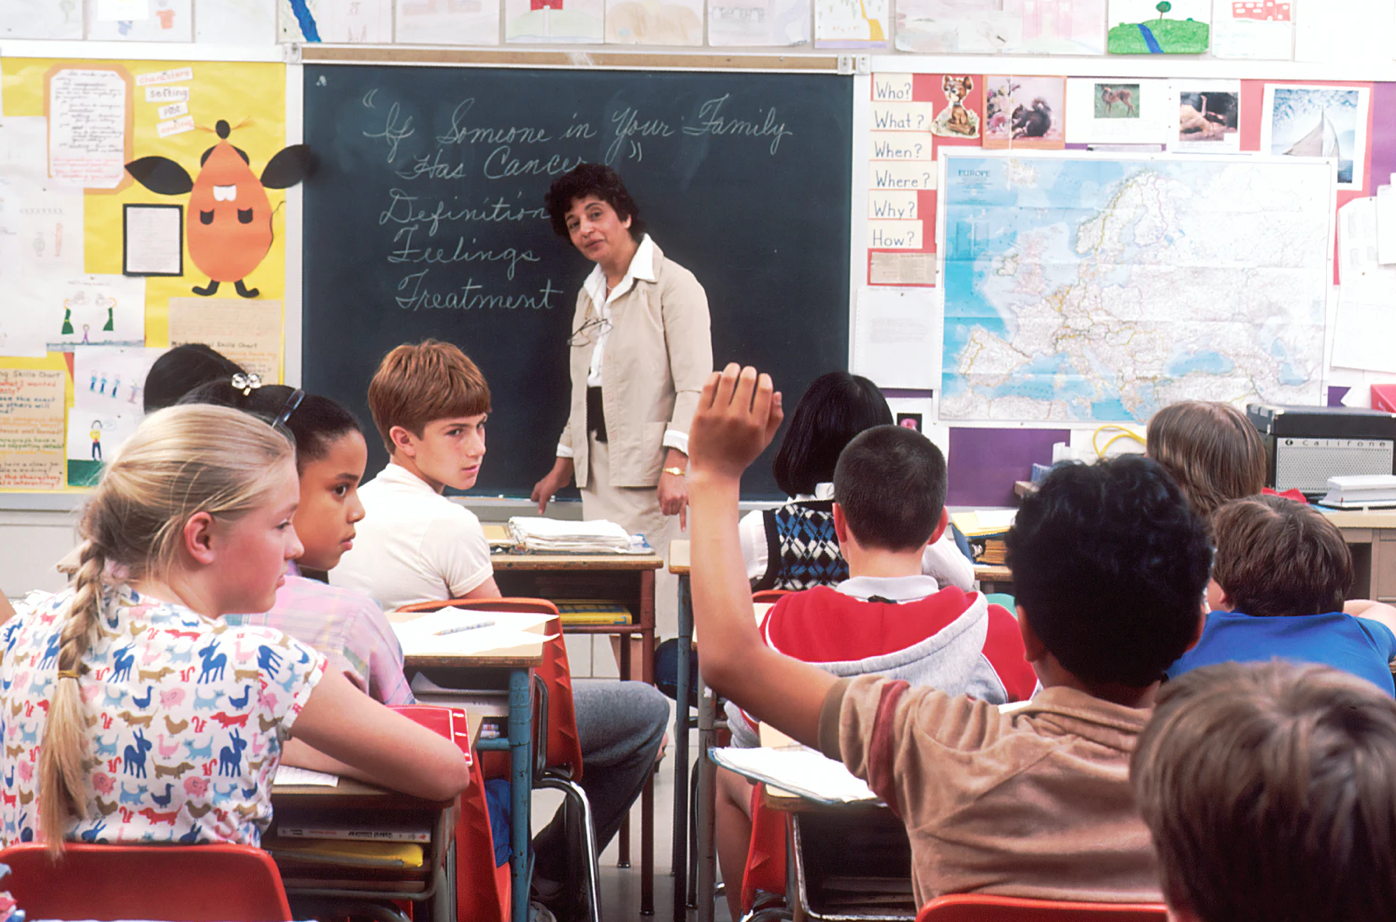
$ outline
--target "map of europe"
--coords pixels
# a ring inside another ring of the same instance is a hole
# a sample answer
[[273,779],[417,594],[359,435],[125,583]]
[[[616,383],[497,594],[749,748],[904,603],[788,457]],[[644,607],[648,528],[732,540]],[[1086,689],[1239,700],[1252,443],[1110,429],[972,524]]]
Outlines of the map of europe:
[[1333,211],[1333,169],[1329,162],[1286,159],[1015,154],[992,157],[977,151],[974,156],[947,156],[942,196],[945,315],[943,388],[939,416],[951,420],[1145,421],[1156,409],[1180,399],[1319,404]]

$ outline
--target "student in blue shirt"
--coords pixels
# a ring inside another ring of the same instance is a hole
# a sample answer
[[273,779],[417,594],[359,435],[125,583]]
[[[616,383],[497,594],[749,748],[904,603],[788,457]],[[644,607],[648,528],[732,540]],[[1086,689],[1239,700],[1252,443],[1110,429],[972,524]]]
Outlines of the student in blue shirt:
[[1215,512],[1212,521],[1216,538],[1216,552],[1207,594],[1208,613],[1201,640],[1167,671],[1170,679],[1205,665],[1230,661],[1249,662],[1279,659],[1328,665],[1370,680],[1389,695],[1396,695],[1389,663],[1396,657],[1396,607],[1365,601],[1343,602],[1355,578],[1351,554],[1338,528],[1314,508],[1276,496],[1259,496],[1231,501]]

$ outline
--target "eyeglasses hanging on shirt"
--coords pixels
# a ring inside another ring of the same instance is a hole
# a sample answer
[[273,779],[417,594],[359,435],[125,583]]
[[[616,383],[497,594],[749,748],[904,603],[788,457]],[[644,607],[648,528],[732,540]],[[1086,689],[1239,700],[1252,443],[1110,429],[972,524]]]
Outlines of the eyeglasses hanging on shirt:
[[584,322],[569,338],[567,343],[570,348],[577,348],[592,345],[600,338],[609,333],[612,324],[610,318],[595,317]]

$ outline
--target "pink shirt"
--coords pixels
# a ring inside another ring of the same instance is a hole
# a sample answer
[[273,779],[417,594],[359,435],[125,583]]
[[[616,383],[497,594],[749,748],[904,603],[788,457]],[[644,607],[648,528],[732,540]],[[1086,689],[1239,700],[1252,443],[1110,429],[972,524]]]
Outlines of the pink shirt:
[[229,624],[273,627],[311,646],[323,654],[355,684],[375,699],[387,705],[413,704],[415,699],[403,671],[403,655],[397,638],[378,604],[368,597],[354,590],[333,586],[305,577],[291,563],[284,586],[278,590],[274,606],[268,612],[225,616]]

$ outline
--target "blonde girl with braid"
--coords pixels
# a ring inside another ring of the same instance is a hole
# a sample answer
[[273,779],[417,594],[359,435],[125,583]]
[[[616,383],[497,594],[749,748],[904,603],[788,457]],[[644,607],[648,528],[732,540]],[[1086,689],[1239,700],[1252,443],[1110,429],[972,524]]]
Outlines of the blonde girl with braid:
[[42,841],[58,852],[65,842],[257,843],[271,818],[270,783],[282,757],[433,799],[451,799],[465,788],[468,768],[456,746],[370,700],[311,648],[269,627],[232,627],[222,621],[225,614],[262,611],[271,606],[289,560],[303,552],[292,522],[299,496],[293,445],[273,426],[233,409],[183,405],[148,416],[106,472],[81,516],[79,565],[64,593],[28,598],[0,633],[0,842]]

